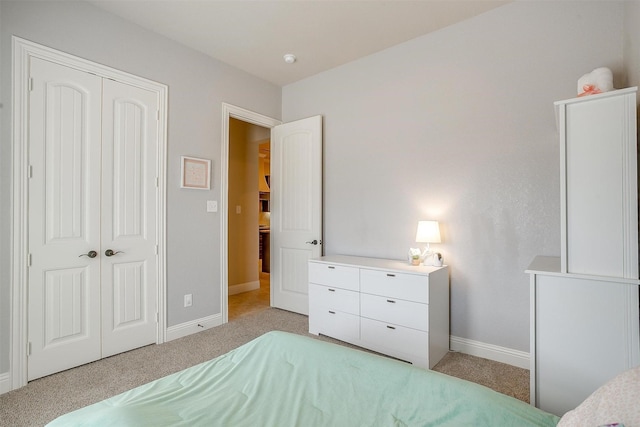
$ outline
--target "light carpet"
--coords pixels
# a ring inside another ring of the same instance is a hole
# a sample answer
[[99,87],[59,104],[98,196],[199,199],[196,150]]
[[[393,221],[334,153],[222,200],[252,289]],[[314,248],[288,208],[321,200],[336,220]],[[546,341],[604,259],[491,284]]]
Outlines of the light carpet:
[[[308,334],[308,317],[274,308],[243,316],[229,323],[159,345],[151,345],[104,359],[33,381],[26,386],[0,396],[0,426],[14,427],[29,426],[42,426],[61,415],[115,395],[135,387],[221,355],[271,330],[286,331],[348,346],[352,346],[330,338]],[[450,351],[433,370],[482,384],[503,393],[527,402],[529,398],[529,371],[493,361]]]

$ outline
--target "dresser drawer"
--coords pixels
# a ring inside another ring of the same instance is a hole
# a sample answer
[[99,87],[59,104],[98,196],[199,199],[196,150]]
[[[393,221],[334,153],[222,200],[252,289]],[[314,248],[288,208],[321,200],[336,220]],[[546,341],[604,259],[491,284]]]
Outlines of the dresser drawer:
[[387,354],[401,358],[406,355],[410,355],[414,358],[423,359],[428,359],[428,348],[429,340],[428,333],[426,332],[365,318],[361,318],[361,340],[376,350],[382,351]]
[[408,274],[378,270],[361,269],[360,274],[360,288],[361,292],[423,303],[429,303],[429,284],[427,276],[421,275]]
[[310,332],[316,334],[320,333],[337,339],[349,342],[358,342],[360,335],[360,317],[356,315],[328,309],[318,306],[312,305],[309,309],[309,314]]
[[349,267],[324,263],[313,262],[309,262],[309,282],[317,284],[329,286],[337,288],[359,291],[359,269],[355,267]]
[[384,297],[362,293],[360,296],[360,308],[361,316],[371,319],[420,330],[428,333],[428,312],[429,306],[426,304],[417,303],[389,297]]
[[360,306],[359,299],[360,295],[358,292],[332,287],[313,284],[309,284],[309,299],[310,305],[316,305],[322,308],[358,315]]

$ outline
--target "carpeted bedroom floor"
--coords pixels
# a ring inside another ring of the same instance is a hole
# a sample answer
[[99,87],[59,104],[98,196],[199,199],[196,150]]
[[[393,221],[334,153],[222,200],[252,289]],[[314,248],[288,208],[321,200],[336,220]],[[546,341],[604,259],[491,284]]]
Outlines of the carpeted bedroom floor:
[[[318,337],[308,334],[308,317],[274,308],[270,308],[262,311],[241,316],[232,322],[163,344],[144,347],[33,381],[23,388],[0,395],[0,427],[42,426],[60,415],[115,395],[132,388],[223,354],[271,330],[280,330],[295,333],[345,345],[349,345],[323,336]],[[481,384],[524,401],[529,402],[529,371],[493,361],[450,351],[434,370]]]

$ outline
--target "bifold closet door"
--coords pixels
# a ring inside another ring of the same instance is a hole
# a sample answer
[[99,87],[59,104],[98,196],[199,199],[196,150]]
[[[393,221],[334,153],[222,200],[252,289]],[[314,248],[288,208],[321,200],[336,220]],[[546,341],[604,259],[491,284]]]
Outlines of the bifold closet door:
[[29,184],[29,250],[28,333],[29,340],[28,379],[33,379],[99,359],[101,355],[101,299],[100,294],[101,268],[98,253],[100,249],[101,143],[102,78],[33,57],[31,61],[31,80],[29,128],[30,179]]
[[29,281],[28,326],[29,345],[28,376],[30,380],[128,350],[157,342],[157,178],[158,100],[152,92],[33,57],[31,63],[32,88],[29,107],[30,157],[29,208]]
[[[105,79],[103,85],[102,212],[101,231],[102,251],[100,255],[102,264],[102,356],[105,357],[156,342],[157,338],[157,174],[158,102],[156,93],[111,80]],[[115,255],[107,256],[107,250],[112,250]]]

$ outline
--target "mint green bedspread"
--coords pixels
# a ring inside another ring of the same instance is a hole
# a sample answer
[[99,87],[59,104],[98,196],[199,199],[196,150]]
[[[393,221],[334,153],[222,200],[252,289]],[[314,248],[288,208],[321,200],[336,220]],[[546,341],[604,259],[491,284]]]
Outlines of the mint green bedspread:
[[222,356],[65,415],[51,422],[50,426],[276,426],[556,426],[558,418],[522,402],[479,385],[383,357],[301,336],[282,332],[270,332]]

